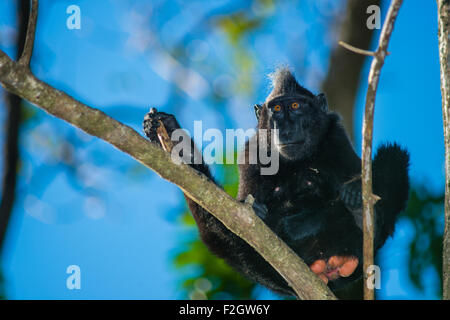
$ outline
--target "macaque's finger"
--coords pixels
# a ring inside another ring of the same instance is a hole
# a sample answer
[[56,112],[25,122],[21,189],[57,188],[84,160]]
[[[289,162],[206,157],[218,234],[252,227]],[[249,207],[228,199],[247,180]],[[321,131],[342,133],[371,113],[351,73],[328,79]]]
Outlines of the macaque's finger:
[[357,267],[359,262],[357,258],[355,257],[349,257],[345,263],[339,268],[339,275],[342,277],[346,277],[350,276],[354,272]]
[[316,260],[310,267],[311,271],[312,271],[316,274],[320,274],[326,271],[326,264],[325,260]]
[[321,280],[326,284],[327,284],[329,280],[328,280],[327,276],[323,274],[320,274],[318,275]]
[[345,261],[345,257],[341,256],[333,256],[329,258],[327,263],[329,269],[334,269],[339,267],[343,265]]

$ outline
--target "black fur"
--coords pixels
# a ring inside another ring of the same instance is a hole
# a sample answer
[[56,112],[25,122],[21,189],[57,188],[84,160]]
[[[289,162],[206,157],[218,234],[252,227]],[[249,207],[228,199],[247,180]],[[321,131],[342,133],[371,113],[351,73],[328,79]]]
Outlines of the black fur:
[[[334,255],[356,256],[360,263],[355,272],[349,277],[330,281],[329,286],[333,289],[338,289],[361,277],[362,273],[361,188],[361,161],[355,152],[337,115],[328,111],[325,97],[321,94],[316,96],[299,85],[288,69],[279,69],[273,76],[273,89],[264,104],[256,107],[259,129],[272,129],[276,126],[280,131],[277,147],[280,152],[279,171],[274,175],[260,175],[260,164],[240,164],[240,181],[238,199],[242,201],[250,194],[255,198],[255,211],[308,265],[319,259],[325,260]],[[197,223],[201,237],[210,250],[247,277],[281,294],[294,295],[293,291],[275,270],[249,245],[226,228],[214,217],[190,199],[186,197],[190,209]],[[407,152],[395,144],[387,144],[379,148],[373,164],[373,190],[381,199],[376,205],[376,228],[375,247],[380,248],[388,236],[392,234],[397,216],[405,208],[409,188],[408,173],[409,157]],[[145,133],[153,141],[157,141],[155,133],[157,120],[162,120],[170,133],[179,126],[174,117],[164,113],[153,112],[148,114],[144,122]],[[194,165],[195,168],[212,179],[210,172],[205,165]],[[299,101],[300,108],[292,109],[292,101]],[[243,156],[247,158],[249,148],[247,143]],[[274,105],[280,105],[280,111],[275,111]]]
[[298,84],[295,78],[288,68],[279,68],[273,73],[268,76],[271,78],[272,84],[272,88],[271,92],[266,99],[266,103],[274,99],[279,96],[288,96],[303,95],[308,97],[313,98],[314,96],[310,91]]

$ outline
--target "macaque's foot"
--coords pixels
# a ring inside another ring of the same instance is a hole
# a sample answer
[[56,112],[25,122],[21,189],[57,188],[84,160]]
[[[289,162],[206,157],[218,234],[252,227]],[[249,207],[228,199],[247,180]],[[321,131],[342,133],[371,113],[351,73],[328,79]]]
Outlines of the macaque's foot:
[[316,274],[327,284],[329,280],[335,280],[340,277],[349,277],[355,271],[357,267],[359,262],[357,258],[353,256],[332,256],[326,261],[322,259],[317,260],[310,265],[310,269]]
[[153,142],[159,143],[156,129],[160,126],[160,121],[163,123],[169,135],[176,129],[180,127],[179,126],[174,116],[163,112],[158,112],[156,108],[151,108],[151,110],[145,115],[143,123],[143,129],[147,137]]

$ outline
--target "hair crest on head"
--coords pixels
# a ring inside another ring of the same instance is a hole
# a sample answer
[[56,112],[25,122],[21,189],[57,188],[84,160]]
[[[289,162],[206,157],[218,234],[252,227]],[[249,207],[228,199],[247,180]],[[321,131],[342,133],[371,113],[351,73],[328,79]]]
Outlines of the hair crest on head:
[[298,95],[307,96],[313,98],[314,96],[310,91],[300,85],[295,78],[295,77],[288,66],[280,66],[273,72],[268,75],[271,82],[271,86],[272,90],[266,99],[266,102],[270,101],[278,97],[283,96],[294,96]]

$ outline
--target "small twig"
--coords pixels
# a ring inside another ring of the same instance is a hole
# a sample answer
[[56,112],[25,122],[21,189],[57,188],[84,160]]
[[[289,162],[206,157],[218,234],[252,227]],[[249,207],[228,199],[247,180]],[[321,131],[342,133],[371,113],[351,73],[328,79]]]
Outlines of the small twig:
[[29,67],[33,51],[35,36],[36,27],[38,11],[38,0],[32,0],[32,6],[29,17],[27,31],[24,48],[21,56],[17,63]]
[[343,183],[345,186],[345,184],[349,184],[353,182],[361,179],[361,175],[357,175],[355,176],[349,180]]
[[245,204],[250,205],[248,206],[252,207],[255,201],[254,197],[250,194],[248,194],[245,200]]
[[[156,130],[157,135],[158,139],[160,142],[162,147],[165,151],[170,153],[172,150],[174,145],[169,135],[167,130],[164,125],[164,123],[160,120],[158,120],[158,125],[159,125]],[[150,111],[151,114],[157,113],[157,109],[155,108],[151,108]]]
[[338,44],[350,51],[351,51],[358,54],[375,57],[380,54],[386,55],[390,55],[390,52],[386,51],[382,53],[379,50],[375,51],[364,50],[353,46],[342,41],[339,41]]
[[360,49],[353,46],[342,41],[339,41],[338,44],[350,51],[360,54],[368,56],[375,56],[376,54],[376,52]]
[[367,284],[368,275],[367,271],[370,266],[374,264],[374,206],[379,198],[373,194],[372,185],[372,152],[373,130],[374,109],[376,93],[378,85],[381,69],[384,64],[384,60],[387,53],[387,49],[397,15],[403,0],[393,0],[390,5],[381,33],[377,50],[376,49],[369,73],[367,95],[366,93],[365,109],[363,125],[362,160],[362,186],[363,208],[363,253],[364,259],[363,263],[364,285],[364,300],[374,300],[374,289],[369,288]]
[[156,131],[161,144],[164,150],[170,153],[172,150],[174,145],[162,121],[160,119],[159,121],[159,126]]

